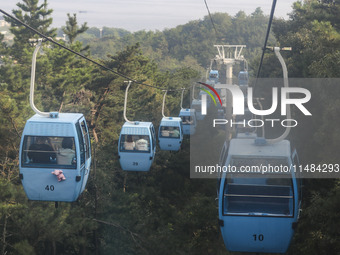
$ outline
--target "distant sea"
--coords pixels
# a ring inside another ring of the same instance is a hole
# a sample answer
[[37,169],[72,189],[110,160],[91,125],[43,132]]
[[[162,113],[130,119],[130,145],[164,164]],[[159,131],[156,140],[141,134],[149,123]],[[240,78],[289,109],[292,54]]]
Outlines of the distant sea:
[[[49,8],[53,8],[53,27],[59,27],[64,26],[67,19],[67,13],[71,14],[76,13],[78,20],[80,24],[87,22],[89,27],[110,27],[123,28],[130,31],[147,30],[162,30],[166,28],[172,28],[178,25],[187,23],[192,20],[201,19],[208,14],[206,7],[203,0],[71,0],[48,0]],[[261,7],[264,13],[269,15],[271,7],[271,0],[261,0],[257,1],[249,0],[240,0],[236,1],[226,0],[208,0],[207,2],[211,13],[218,12],[226,12],[233,16],[239,11],[242,10],[249,14],[253,12],[257,7]],[[283,1],[278,1],[276,8],[276,16],[280,17],[287,18],[287,13],[291,12],[291,6],[294,0],[287,0]],[[2,1],[0,8],[10,13],[13,9],[17,9],[16,4],[20,0]],[[44,2],[40,0],[40,3]]]

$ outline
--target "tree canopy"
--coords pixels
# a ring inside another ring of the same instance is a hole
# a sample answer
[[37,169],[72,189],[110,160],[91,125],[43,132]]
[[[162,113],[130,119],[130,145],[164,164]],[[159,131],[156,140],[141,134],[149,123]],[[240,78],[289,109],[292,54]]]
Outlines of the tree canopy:
[[[29,106],[29,92],[31,59],[34,48],[27,40],[38,37],[25,28],[6,18],[11,24],[11,32],[14,36],[13,46],[1,43],[0,92],[0,254],[215,254],[229,254],[225,249],[217,221],[216,180],[190,179],[189,171],[190,145],[188,139],[183,142],[181,151],[177,153],[158,151],[151,171],[147,173],[123,172],[119,165],[117,151],[119,132],[124,122],[123,115],[124,96],[126,85],[124,78],[87,62],[83,59],[48,42],[43,43],[43,51],[38,55],[36,74],[36,105],[45,111],[82,112],[85,116],[90,129],[93,155],[92,169],[86,189],[79,200],[73,204],[63,203],[56,209],[50,202],[28,201],[18,177],[19,145],[25,122],[33,113]],[[254,73],[257,68],[268,20],[261,9],[257,9],[250,16],[241,11],[234,16],[224,13],[216,13],[212,15],[216,28],[216,33],[208,16],[164,31],[139,31],[134,33],[114,28],[104,28],[101,34],[97,28],[87,28],[86,22],[79,27],[76,15],[65,17],[66,24],[63,30],[70,42],[59,42],[100,62],[104,65],[133,79],[161,88],[178,89],[191,86],[193,81],[204,79],[205,70],[216,53],[215,44],[247,44],[244,56],[250,63],[250,74]],[[290,77],[313,78],[333,78],[339,76],[339,33],[340,1],[311,1],[296,2],[288,20],[278,19],[274,21],[269,44],[293,47],[293,52],[285,53]],[[305,180],[302,217],[288,254],[340,254],[339,235],[340,181],[332,179],[320,180]],[[314,96],[311,108],[313,119],[303,119],[292,136],[303,163],[334,163],[338,161],[340,139],[338,114],[340,109],[339,86],[323,84],[323,86],[308,86]],[[161,89],[133,84],[129,92],[128,115],[130,119],[147,120],[156,123],[160,122],[163,93]],[[53,9],[48,9],[47,0],[40,5],[38,0],[22,0],[13,12],[16,17],[48,36],[55,38],[57,29],[51,29]],[[265,56],[261,77],[281,77],[282,69],[272,55]],[[168,94],[166,112],[177,116],[180,106],[180,91]]]

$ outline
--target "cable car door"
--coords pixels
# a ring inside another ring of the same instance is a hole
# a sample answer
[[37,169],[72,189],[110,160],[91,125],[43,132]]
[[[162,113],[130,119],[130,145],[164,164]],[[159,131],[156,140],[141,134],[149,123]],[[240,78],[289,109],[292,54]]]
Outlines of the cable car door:
[[89,177],[91,161],[91,147],[89,134],[87,125],[86,124],[85,118],[82,118],[80,121],[80,125],[82,132],[84,142],[85,154],[85,168],[84,179],[82,188],[82,192],[84,190]]
[[[156,149],[156,136],[154,126],[152,125],[150,129],[151,135],[151,139],[152,145],[150,145],[150,146],[152,153],[152,157],[154,157]],[[151,158],[150,159],[151,161]]]
[[79,158],[80,172],[80,176],[77,178],[80,178],[81,184],[81,192],[84,190],[87,182],[89,172],[90,162],[89,160],[91,159],[89,150],[90,148],[87,129],[86,124],[84,118],[81,118],[76,125],[77,134],[78,138],[79,146],[80,160]]

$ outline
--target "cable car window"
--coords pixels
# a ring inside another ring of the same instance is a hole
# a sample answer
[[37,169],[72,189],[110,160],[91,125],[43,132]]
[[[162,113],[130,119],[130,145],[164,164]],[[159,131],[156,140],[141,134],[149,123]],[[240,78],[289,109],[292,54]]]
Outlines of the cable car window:
[[180,131],[179,127],[169,126],[161,126],[160,131],[160,137],[163,138],[180,138]]
[[120,151],[125,152],[134,152],[149,153],[150,151],[150,140],[149,136],[145,135],[126,135],[122,134],[121,137],[120,147]]
[[245,73],[239,75],[239,79],[244,80],[248,80],[248,78],[247,74],[243,74]]
[[63,168],[76,169],[76,154],[74,138],[72,137],[59,137],[37,136],[25,136],[22,151],[22,167],[34,167],[59,168]]
[[[273,173],[267,174],[250,172],[244,173],[229,174],[224,186],[223,211],[224,215],[243,215],[266,216],[275,216],[292,217],[293,215],[294,200],[293,183],[290,173]],[[242,161],[242,167],[249,166],[262,166],[271,164],[272,166],[279,165],[278,162],[282,163],[282,166],[288,166],[287,160],[278,158],[237,158],[232,161],[232,165],[240,169]]]
[[77,136],[78,136],[80,151],[80,163],[82,166],[85,162],[85,150],[83,137],[81,128],[79,124],[80,123],[76,123]]
[[184,125],[188,125],[193,124],[193,120],[191,116],[181,116],[183,126]]
[[195,109],[197,114],[197,112],[201,112],[201,103],[199,100],[197,103],[196,101],[193,105],[192,103],[192,109]]
[[82,130],[85,143],[86,159],[90,158],[90,144],[88,131],[87,127],[84,120],[83,122],[82,120],[81,124],[81,128]]

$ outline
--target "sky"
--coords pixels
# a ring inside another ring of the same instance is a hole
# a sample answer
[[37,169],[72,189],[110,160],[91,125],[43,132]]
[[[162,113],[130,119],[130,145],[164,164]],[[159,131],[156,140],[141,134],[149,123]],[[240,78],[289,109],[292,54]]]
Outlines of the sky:
[[[53,27],[59,27],[64,26],[67,19],[67,13],[71,14],[76,13],[79,25],[86,22],[89,27],[109,27],[122,28],[134,32],[140,30],[162,30],[175,27],[193,20],[201,19],[208,14],[204,0],[48,0],[49,8],[53,9]],[[228,13],[233,16],[240,10],[244,11],[248,14],[252,13],[257,7],[261,7],[264,13],[269,15],[271,10],[272,0],[206,0],[211,13],[220,12]],[[287,13],[292,12],[292,5],[295,0],[278,0],[276,5],[275,16],[277,17],[288,18]],[[16,5],[20,0],[7,0],[1,2],[1,9],[7,12],[11,13],[13,9],[18,9]],[[39,4],[43,3],[43,0],[39,0]]]

